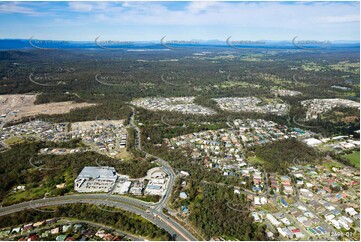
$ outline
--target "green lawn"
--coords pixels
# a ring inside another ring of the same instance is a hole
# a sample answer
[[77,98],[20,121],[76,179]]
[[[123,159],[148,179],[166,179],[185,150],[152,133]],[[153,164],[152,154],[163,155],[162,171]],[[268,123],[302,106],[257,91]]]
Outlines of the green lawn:
[[13,137],[11,138],[10,138],[4,141],[4,143],[10,146],[17,143],[21,142],[24,140],[20,137]]
[[346,155],[343,156],[343,157],[349,160],[355,167],[360,168],[360,151],[359,151]]

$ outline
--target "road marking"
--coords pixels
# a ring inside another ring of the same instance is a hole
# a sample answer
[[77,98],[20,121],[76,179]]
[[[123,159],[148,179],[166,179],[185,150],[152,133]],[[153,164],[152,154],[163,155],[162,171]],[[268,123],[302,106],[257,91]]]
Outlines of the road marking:
[[177,233],[184,237],[187,241],[191,241],[191,239],[190,239],[176,228],[176,227],[171,224],[165,219],[158,215],[157,215],[162,221],[163,219],[163,223],[164,222],[169,226],[173,228]]

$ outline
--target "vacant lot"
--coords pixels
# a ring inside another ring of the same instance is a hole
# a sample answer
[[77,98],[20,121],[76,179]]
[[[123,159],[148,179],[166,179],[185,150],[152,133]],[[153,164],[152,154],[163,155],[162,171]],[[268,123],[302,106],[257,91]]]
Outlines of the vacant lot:
[[84,103],[77,103],[68,101],[66,102],[61,102],[51,103],[36,105],[34,103],[37,95],[29,94],[22,95],[18,94],[13,95],[0,95],[0,114],[2,115],[2,119],[8,122],[21,119],[25,117],[30,117],[35,116],[41,114],[46,114],[50,115],[67,113],[73,109],[87,107],[95,105],[96,104]]

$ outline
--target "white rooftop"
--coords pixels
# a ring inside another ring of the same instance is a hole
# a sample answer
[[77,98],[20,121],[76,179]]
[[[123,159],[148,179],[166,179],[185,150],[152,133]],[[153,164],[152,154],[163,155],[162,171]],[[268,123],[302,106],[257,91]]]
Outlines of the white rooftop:
[[88,179],[93,178],[99,179],[116,180],[117,178],[117,176],[116,171],[114,167],[105,166],[99,167],[85,166],[78,176],[77,179]]

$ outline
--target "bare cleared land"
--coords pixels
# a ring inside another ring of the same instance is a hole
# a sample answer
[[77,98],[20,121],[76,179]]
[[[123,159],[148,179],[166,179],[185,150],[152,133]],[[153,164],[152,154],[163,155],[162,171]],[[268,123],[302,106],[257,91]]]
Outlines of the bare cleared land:
[[46,114],[50,115],[57,114],[61,114],[69,112],[73,109],[87,107],[92,106],[97,104],[85,103],[76,103],[71,101],[51,103],[35,105],[34,103],[36,99],[37,94],[17,94],[13,95],[0,95],[0,119],[7,122],[21,119],[25,117],[35,116],[41,114]]

